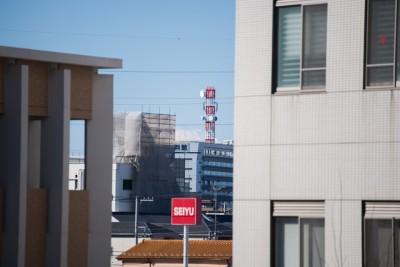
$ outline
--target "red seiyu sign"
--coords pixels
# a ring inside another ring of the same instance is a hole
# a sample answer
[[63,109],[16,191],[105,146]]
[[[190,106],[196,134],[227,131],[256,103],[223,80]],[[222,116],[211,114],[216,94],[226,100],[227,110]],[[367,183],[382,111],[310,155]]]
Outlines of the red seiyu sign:
[[197,225],[201,224],[201,199],[197,198],[172,198],[171,207],[171,225]]

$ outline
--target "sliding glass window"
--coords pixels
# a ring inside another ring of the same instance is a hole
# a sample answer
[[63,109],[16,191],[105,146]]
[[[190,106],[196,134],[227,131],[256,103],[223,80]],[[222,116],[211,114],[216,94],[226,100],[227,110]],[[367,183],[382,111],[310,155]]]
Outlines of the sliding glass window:
[[366,88],[394,88],[400,86],[400,70],[399,66],[400,62],[400,44],[399,37],[400,23],[398,18],[399,14],[399,3],[395,0],[368,0],[368,16],[367,39],[366,72]]
[[274,208],[273,214],[274,220],[274,264],[271,266],[280,267],[321,267],[325,266],[325,223],[324,216],[325,208],[323,202],[273,202]]
[[381,266],[394,267],[400,267],[400,203],[370,202],[366,202],[365,207],[364,236],[364,266],[369,267]]
[[278,54],[277,63],[277,91],[308,90],[321,89],[325,89],[326,71],[326,53],[327,31],[327,4],[311,5],[300,4],[293,6],[287,6],[287,1],[282,0],[277,2],[278,9],[278,27],[277,50]]

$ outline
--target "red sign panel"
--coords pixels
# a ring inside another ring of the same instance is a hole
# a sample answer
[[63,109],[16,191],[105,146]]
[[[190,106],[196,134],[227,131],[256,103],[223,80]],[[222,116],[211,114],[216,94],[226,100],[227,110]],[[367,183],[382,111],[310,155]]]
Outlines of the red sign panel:
[[201,198],[172,198],[171,207],[171,225],[197,225],[201,224]]

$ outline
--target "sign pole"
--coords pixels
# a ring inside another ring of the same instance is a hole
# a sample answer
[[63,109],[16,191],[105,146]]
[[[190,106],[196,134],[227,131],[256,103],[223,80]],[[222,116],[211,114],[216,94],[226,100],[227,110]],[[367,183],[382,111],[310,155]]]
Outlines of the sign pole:
[[138,242],[138,196],[136,196],[135,199],[135,243],[137,246]]
[[183,266],[188,267],[189,257],[189,225],[200,225],[202,222],[201,218],[202,204],[200,198],[171,198],[171,225],[183,225],[184,234],[183,237]]
[[189,257],[188,252],[189,245],[188,242],[189,238],[188,237],[189,227],[188,225],[184,225],[184,237],[183,254],[183,265],[184,267],[188,267],[188,261]]

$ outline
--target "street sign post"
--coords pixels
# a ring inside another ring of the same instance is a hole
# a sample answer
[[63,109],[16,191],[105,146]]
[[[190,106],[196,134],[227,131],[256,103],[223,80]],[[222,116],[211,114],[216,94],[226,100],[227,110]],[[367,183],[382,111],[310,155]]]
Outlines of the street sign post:
[[197,225],[201,224],[201,210],[202,206],[200,198],[173,198],[171,204],[171,225],[184,225],[184,236],[183,257],[183,261],[184,267],[188,267],[188,236],[189,228],[188,230],[189,225]]

